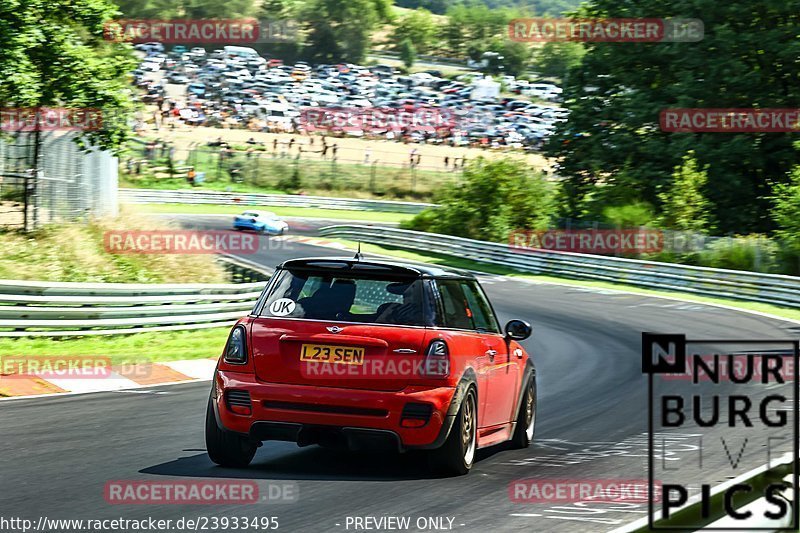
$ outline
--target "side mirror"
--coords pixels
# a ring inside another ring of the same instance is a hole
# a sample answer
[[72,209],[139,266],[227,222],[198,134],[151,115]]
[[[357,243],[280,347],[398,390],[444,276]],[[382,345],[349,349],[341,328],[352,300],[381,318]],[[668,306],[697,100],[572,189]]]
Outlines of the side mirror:
[[521,320],[510,320],[505,327],[505,333],[507,338],[519,341],[524,340],[530,337],[532,333],[532,328],[530,324]]

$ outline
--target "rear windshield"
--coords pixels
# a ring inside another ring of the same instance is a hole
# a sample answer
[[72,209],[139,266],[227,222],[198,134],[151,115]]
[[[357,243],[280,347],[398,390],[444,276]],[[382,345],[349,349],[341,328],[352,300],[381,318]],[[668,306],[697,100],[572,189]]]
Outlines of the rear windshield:
[[328,273],[284,270],[277,274],[278,278],[261,310],[261,317],[292,318],[373,324],[420,326],[432,325],[435,313],[433,299],[427,296],[423,280],[416,278],[388,278],[375,275]]

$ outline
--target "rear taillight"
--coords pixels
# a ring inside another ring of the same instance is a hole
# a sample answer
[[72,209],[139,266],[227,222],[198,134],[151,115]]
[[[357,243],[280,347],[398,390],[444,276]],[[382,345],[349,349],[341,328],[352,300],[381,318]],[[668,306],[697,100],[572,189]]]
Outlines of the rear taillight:
[[225,348],[223,359],[226,363],[238,365],[246,364],[247,360],[246,333],[243,326],[236,326],[231,333]]
[[436,339],[431,342],[426,353],[425,360],[422,368],[423,376],[433,378],[442,378],[447,377],[450,373],[450,365],[449,350],[446,343],[440,339]]

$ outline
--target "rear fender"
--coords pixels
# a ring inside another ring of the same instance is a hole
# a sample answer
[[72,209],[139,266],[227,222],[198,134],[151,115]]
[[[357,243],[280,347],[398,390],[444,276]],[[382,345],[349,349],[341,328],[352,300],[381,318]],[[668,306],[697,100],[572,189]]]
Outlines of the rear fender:
[[470,387],[474,390],[476,395],[478,390],[477,383],[477,376],[474,369],[469,366],[465,371],[458,383],[446,415],[443,422],[442,428],[435,441],[427,445],[414,447],[414,449],[421,449],[426,450],[440,448],[448,438],[452,429],[464,399]]

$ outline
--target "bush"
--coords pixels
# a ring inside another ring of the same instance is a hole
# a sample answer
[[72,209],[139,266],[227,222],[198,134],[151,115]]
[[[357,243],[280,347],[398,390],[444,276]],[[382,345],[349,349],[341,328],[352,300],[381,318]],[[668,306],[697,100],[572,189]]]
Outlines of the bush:
[[505,242],[513,230],[547,228],[554,214],[553,189],[541,174],[533,171],[521,161],[506,158],[489,161],[481,158],[466,166],[462,183],[445,186],[435,199],[441,204],[440,208],[424,211],[402,226],[408,229],[440,233],[475,239]]
[[700,265],[715,268],[764,272],[776,272],[779,268],[778,258],[779,254],[779,248],[776,242],[761,235],[755,234],[746,236],[738,236],[734,238],[723,238],[713,243],[705,250],[699,254]]
[[654,219],[653,207],[648,202],[635,202],[630,204],[619,206],[611,206],[604,209],[603,214],[605,220],[612,225],[625,228],[645,226]]

